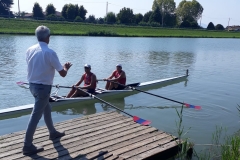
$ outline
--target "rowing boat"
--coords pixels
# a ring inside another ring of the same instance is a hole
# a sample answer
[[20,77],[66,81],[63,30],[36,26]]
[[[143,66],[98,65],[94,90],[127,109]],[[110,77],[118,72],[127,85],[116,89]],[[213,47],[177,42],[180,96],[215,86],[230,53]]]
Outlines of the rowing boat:
[[[180,82],[184,80],[188,77],[188,74],[184,75],[183,75],[170,78],[160,79],[152,81],[137,83],[128,84],[128,86],[131,86],[138,89],[144,90],[148,90],[152,89],[166,86]],[[64,105],[71,105],[72,103],[76,103],[88,101],[94,99],[91,97],[83,97],[67,98],[63,97],[65,96],[60,96],[57,94],[59,89],[58,87],[57,90],[52,93],[50,97],[50,102],[52,107],[54,107]],[[100,98],[108,97],[119,96],[125,96],[137,93],[136,91],[127,88],[122,90],[107,90],[99,88],[97,88],[96,91],[96,96]],[[21,113],[22,112],[30,112],[35,104],[28,104],[30,105],[26,105],[15,107],[0,110],[0,117],[3,116],[8,116]]]

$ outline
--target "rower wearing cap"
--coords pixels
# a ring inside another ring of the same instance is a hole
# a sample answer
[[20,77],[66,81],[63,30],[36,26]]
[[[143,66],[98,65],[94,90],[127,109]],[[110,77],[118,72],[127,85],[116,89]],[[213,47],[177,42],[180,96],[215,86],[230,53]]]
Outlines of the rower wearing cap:
[[89,93],[94,94],[95,92],[97,80],[96,81],[96,76],[95,74],[91,72],[91,65],[87,64],[85,64],[84,67],[85,72],[82,76],[80,80],[76,83],[72,89],[68,94],[66,97],[69,98],[83,96],[87,96],[89,95],[84,92],[80,90],[75,88],[76,87],[80,86],[81,83],[84,82],[84,86],[83,87],[79,87]]
[[124,86],[116,84],[117,83],[111,83],[111,81],[114,81],[124,85],[126,84],[126,75],[124,71],[122,70],[122,66],[121,64],[117,64],[116,66],[116,70],[114,71],[113,72],[110,77],[106,78],[108,79],[103,79],[107,81],[105,89],[110,90],[121,90],[125,88]]

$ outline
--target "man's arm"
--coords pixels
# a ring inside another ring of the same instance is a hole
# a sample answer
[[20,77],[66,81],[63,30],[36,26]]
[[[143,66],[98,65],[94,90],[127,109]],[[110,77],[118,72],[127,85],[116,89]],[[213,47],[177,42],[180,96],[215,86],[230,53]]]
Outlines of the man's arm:
[[122,71],[119,77],[115,78],[116,79],[111,79],[111,81],[117,81],[122,78],[125,78],[126,76],[124,71]]
[[97,79],[96,81],[96,76],[94,73],[91,77],[91,80],[90,85],[88,85],[80,88],[85,89],[93,88],[96,83]]
[[111,75],[107,78],[103,79],[105,80],[109,80],[113,78],[114,76],[114,72],[116,71],[113,71]]
[[83,81],[84,80],[84,76],[83,74],[81,78],[75,85],[75,86],[79,86]]

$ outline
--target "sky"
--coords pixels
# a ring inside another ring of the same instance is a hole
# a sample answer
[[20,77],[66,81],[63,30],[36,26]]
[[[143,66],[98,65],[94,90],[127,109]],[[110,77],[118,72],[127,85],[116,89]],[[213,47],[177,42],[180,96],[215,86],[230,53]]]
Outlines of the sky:
[[[140,13],[144,14],[152,9],[153,0],[106,0],[107,1],[102,0],[33,0],[35,1],[29,0],[19,0],[20,6],[20,11],[24,11],[30,13],[32,12],[32,9],[35,2],[38,2],[43,9],[43,11],[50,2],[55,6],[56,10],[61,12],[62,8],[65,4],[71,3],[74,4],[83,5],[86,10],[88,11],[87,15],[95,15],[96,18],[103,17],[106,15],[107,2],[108,1],[108,12],[120,13],[119,12],[121,8],[125,7],[133,9],[133,13]],[[221,0],[197,0],[203,6],[204,10],[202,15],[202,19],[198,19],[198,23],[205,27],[207,26],[209,22],[213,22],[214,25],[221,24],[225,27],[229,24],[230,26],[235,25],[240,25],[240,19],[239,12],[240,0],[227,0],[229,1]],[[18,9],[18,0],[13,0],[14,4],[11,10],[17,13]],[[175,0],[176,6],[178,5],[181,0]]]

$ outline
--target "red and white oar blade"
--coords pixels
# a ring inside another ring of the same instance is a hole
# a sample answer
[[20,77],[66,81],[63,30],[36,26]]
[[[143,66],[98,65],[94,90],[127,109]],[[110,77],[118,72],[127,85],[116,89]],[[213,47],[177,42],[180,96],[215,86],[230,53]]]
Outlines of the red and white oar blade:
[[133,118],[134,122],[138,123],[142,125],[146,125],[145,126],[150,124],[151,122],[152,121],[145,120],[136,116],[133,116]]
[[25,83],[20,81],[21,82],[16,82],[17,85],[23,88],[28,89],[30,89],[24,85],[28,84],[29,83]]
[[19,81],[21,82],[16,82],[17,85],[24,85],[26,83]]

